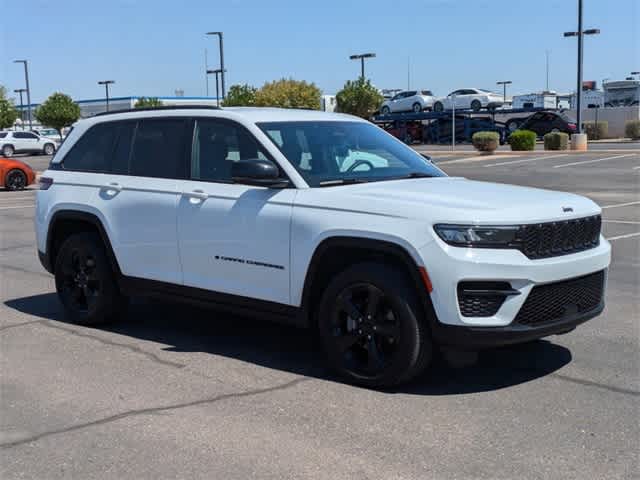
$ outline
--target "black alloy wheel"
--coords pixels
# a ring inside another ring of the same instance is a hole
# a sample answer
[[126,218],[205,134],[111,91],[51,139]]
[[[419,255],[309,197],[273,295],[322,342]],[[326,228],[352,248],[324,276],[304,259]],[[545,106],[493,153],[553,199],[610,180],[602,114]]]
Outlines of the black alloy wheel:
[[5,181],[5,188],[9,190],[14,191],[22,190],[26,187],[27,183],[27,178],[24,172],[18,169],[14,169],[9,171],[6,176]]

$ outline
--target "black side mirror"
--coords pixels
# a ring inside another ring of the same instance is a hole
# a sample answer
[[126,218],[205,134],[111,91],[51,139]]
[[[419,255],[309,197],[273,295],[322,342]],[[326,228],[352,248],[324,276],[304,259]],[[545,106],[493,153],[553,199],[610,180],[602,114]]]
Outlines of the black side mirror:
[[422,153],[419,154],[426,160],[431,163],[433,163],[432,160],[432,159],[429,155]]
[[276,188],[282,188],[288,185],[289,181],[280,177],[278,168],[274,163],[268,160],[258,159],[252,159],[248,160],[241,160],[233,163],[231,170],[232,180],[237,183],[249,185]]

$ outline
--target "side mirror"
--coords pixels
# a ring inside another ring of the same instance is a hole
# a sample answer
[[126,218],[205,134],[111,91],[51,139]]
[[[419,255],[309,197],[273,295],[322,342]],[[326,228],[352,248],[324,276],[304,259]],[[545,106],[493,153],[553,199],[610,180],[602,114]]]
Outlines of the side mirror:
[[420,154],[424,159],[430,163],[434,163],[432,161],[432,159],[429,155],[422,153],[420,153]]
[[241,160],[233,163],[231,170],[232,180],[237,183],[249,185],[276,188],[281,188],[286,187],[290,182],[286,179],[280,178],[277,166],[272,162],[268,160],[258,159],[251,159],[249,160]]

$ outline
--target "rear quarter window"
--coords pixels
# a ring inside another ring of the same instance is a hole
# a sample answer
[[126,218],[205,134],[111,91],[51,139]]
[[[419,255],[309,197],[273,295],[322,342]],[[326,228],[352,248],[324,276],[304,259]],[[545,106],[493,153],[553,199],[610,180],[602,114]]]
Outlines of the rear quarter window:
[[115,137],[115,126],[111,123],[102,123],[89,128],[80,138],[63,159],[62,163],[65,170],[100,172],[107,172],[110,168],[110,164],[111,154]]
[[6,138],[7,134],[7,132],[0,132],[0,138]]

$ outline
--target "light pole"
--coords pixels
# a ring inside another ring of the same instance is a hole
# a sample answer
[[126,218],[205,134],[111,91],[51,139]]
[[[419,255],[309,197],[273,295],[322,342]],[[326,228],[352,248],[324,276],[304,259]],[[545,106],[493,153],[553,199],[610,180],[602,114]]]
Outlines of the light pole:
[[225,84],[225,73],[224,60],[223,37],[223,32],[207,32],[206,35],[217,35],[219,39],[219,46],[220,64],[221,78],[222,98],[224,99],[226,95]]
[[578,36],[577,79],[576,101],[577,113],[577,133],[582,134],[582,99],[583,47],[583,43],[584,35],[600,34],[600,29],[591,29],[583,30],[583,0],[578,0],[578,31],[564,32],[564,37],[571,37]]
[[23,97],[23,93],[27,91],[26,89],[15,89],[14,92],[19,94],[20,100],[20,113],[21,125],[23,131],[24,129],[24,120],[23,115],[24,117]]
[[212,74],[216,75],[215,76],[216,94],[216,104],[219,108],[220,103],[219,96],[219,90],[218,75],[220,74],[221,78],[223,77],[224,73],[225,72],[221,69],[210,69],[212,70],[207,70],[207,75]]
[[549,60],[550,50],[546,49],[548,50],[545,50],[546,64],[546,90],[548,93],[549,89]]
[[98,81],[99,86],[100,85],[104,85],[105,86],[105,90],[106,110],[108,113],[109,109],[109,85],[113,84],[116,82],[113,80],[104,80],[102,81]]
[[513,83],[511,82],[513,81],[499,81],[495,83],[498,85],[502,85],[503,87],[503,103],[505,104],[507,103],[506,98],[506,86]]
[[365,77],[364,62],[365,58],[372,58],[376,57],[376,53],[365,53],[363,54],[359,54],[351,55],[349,58],[352,60],[360,60],[361,62],[361,77],[364,81]]
[[32,122],[31,106],[30,91],[29,81],[28,68],[28,60],[14,60],[14,63],[23,63],[24,67],[27,98],[28,119],[29,123],[29,130],[32,130],[33,127]]

